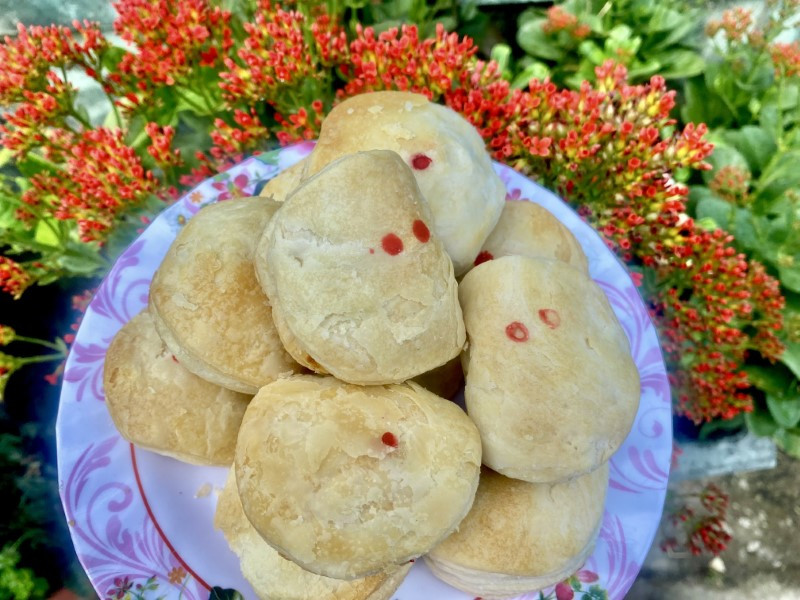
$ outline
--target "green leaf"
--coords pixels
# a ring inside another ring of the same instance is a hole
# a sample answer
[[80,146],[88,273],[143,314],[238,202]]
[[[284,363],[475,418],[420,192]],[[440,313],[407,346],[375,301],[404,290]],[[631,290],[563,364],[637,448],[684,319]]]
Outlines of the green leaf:
[[579,44],[578,51],[582,56],[586,57],[589,61],[595,65],[601,65],[608,57],[605,51],[601,48],[592,40],[585,40]]
[[704,423],[700,428],[698,435],[698,439],[702,440],[706,439],[715,432],[722,431],[728,431],[737,430],[744,426],[744,418],[741,412],[731,419],[719,419]]
[[769,162],[777,151],[777,145],[773,135],[762,127],[751,125],[746,125],[740,129],[724,131],[721,135],[722,139],[741,153],[745,158],[751,172],[757,176]]
[[744,368],[752,385],[753,385],[770,394],[779,395],[784,395],[795,386],[795,379],[788,370],[779,366],[774,366],[768,367],[756,365],[746,365]]
[[664,67],[658,73],[666,79],[688,78],[702,73],[705,68],[705,61],[700,54],[691,50],[677,49],[659,55]]
[[757,407],[753,412],[745,413],[744,419],[749,431],[758,436],[769,437],[776,433],[779,429],[779,427],[770,414],[766,410],[762,410]]
[[528,87],[529,82],[533,79],[543,80],[550,76],[550,69],[543,63],[538,61],[534,61],[527,65],[521,72],[516,75],[511,83],[511,87],[515,89],[524,89]]
[[491,50],[490,59],[495,61],[498,65],[502,73],[504,73],[508,70],[511,57],[511,49],[509,45],[504,43],[497,43]]
[[60,246],[60,239],[53,230],[58,225],[51,220],[49,225],[46,221],[39,221],[35,229],[34,240],[38,243],[56,248]]
[[645,62],[636,62],[629,67],[629,75],[632,80],[640,80],[648,77],[661,71],[662,66],[660,62],[654,58],[648,60]]
[[800,343],[796,342],[786,341],[784,353],[780,356],[780,361],[789,368],[796,377],[800,380]]
[[760,239],[754,222],[756,218],[748,210],[739,208],[734,211],[734,217],[732,226],[729,230],[734,236],[737,242],[743,247],[748,250],[754,250],[760,252],[762,244]]
[[653,31],[661,31],[668,32],[664,38],[653,46],[653,50],[662,50],[683,41],[694,33],[699,31],[701,24],[695,11],[684,14],[677,11],[666,8],[665,7],[663,21],[659,19],[658,9],[653,13],[653,17],[650,22],[650,26]]
[[784,286],[795,292],[800,292],[800,256],[788,257],[792,261],[791,264],[783,264],[783,262],[779,262],[778,267],[778,272],[781,283]]
[[698,219],[713,219],[717,226],[723,229],[728,230],[734,211],[734,206],[718,197],[708,188],[704,186],[692,186],[690,189],[690,201],[695,202],[695,214]]
[[104,52],[102,56],[101,63],[103,67],[109,70],[115,70],[118,63],[122,60],[123,56],[129,53],[128,51],[121,47],[117,46],[109,46]]
[[729,109],[717,94],[710,89],[703,77],[696,77],[686,81],[684,86],[685,100],[681,112],[684,122],[705,123],[710,127],[716,127],[728,125],[732,122],[733,116]]
[[218,586],[214,586],[211,590],[209,597],[209,600],[244,600],[244,597],[241,593],[234,589],[224,589]]
[[555,45],[550,37],[543,31],[542,26],[546,20],[541,18],[527,21],[520,27],[517,33],[517,41],[520,47],[527,53],[535,57],[543,58],[553,60],[561,60],[563,57],[563,52]]
[[9,149],[4,147],[0,149],[0,168],[6,165],[12,161],[14,157],[14,153]]
[[99,256],[99,252],[95,250],[93,257],[91,249],[87,248],[82,252],[73,250],[58,257],[57,262],[60,266],[72,275],[89,276],[97,274],[103,266],[103,263]]
[[789,430],[781,429],[776,432],[773,439],[781,449],[794,458],[800,458],[800,429],[796,428]]
[[770,413],[775,421],[780,426],[788,429],[796,426],[800,421],[800,395],[795,395],[787,397],[776,396],[771,394],[767,394],[766,399]]
[[755,192],[760,202],[768,204],[776,199],[789,189],[800,188],[800,169],[798,165],[800,161],[800,149],[793,149],[779,155],[775,162],[770,163],[757,182]]

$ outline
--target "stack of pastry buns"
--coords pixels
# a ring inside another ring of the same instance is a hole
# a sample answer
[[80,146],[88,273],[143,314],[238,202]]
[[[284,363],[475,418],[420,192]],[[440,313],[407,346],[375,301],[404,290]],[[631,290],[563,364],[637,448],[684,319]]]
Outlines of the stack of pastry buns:
[[[532,202],[505,201],[505,190],[474,127],[453,111],[412,93],[381,92],[352,97],[334,108],[323,124],[318,144],[307,158],[270,181],[258,197],[227,201],[203,208],[178,235],[152,280],[148,308],[122,328],[108,348],[104,376],[107,405],[120,434],[137,445],[194,464],[234,465],[218,503],[215,522],[240,560],[242,572],[261,599],[388,599],[420,555],[438,578],[477,597],[505,598],[551,585],[576,571],[590,553],[599,530],[608,478],[607,461],[628,434],[638,407],[639,382],[626,337],[604,294],[589,276],[587,260],[574,236],[547,211]],[[450,399],[463,382],[466,410]]]

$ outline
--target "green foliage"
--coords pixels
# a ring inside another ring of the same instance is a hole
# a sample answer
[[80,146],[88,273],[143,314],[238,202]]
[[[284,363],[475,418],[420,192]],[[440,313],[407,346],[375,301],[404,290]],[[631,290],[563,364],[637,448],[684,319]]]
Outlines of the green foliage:
[[[703,74],[687,82],[681,114],[685,121],[705,122],[714,129],[709,137],[716,147],[709,160],[713,169],[704,174],[703,181],[691,186],[690,194],[693,216],[709,228],[721,227],[734,235],[736,246],[748,256],[765,264],[770,272],[779,277],[784,295],[800,291],[800,168],[800,78],[772,60],[775,41],[783,32],[795,7],[777,0],[766,5],[761,14],[752,16],[744,11],[726,13],[721,21],[708,23],[709,45],[713,53]],[[747,428],[759,435],[770,436],[787,451],[799,457],[800,394],[797,387],[800,374],[800,332],[788,328],[783,334],[786,350],[778,365],[757,364],[747,370],[750,382],[762,392],[754,412],[746,416]],[[790,301],[784,313],[787,324],[796,323],[800,317],[800,307]]]
[[667,79],[679,79],[697,75],[704,70],[704,61],[699,51],[701,12],[684,0],[672,0],[656,3],[649,0],[625,0],[614,2],[599,0],[565,0],[546,11],[539,8],[528,9],[520,17],[516,41],[525,54],[517,63],[516,71],[508,73],[516,87],[523,87],[532,76],[548,75],[557,85],[577,88],[583,80],[595,81],[595,68],[610,59],[627,66],[632,82],[644,81],[657,74]]
[[0,597],[16,600],[37,600],[45,598],[48,587],[46,580],[36,576],[30,568],[24,568],[19,565],[20,555],[15,544],[8,544],[0,550]]

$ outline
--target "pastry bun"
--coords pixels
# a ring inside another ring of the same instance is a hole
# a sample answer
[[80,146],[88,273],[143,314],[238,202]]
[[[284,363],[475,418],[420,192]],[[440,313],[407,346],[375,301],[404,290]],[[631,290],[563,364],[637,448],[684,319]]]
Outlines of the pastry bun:
[[204,465],[223,465],[232,463],[238,430],[250,397],[221,387],[201,379],[184,368],[166,347],[157,333],[151,316],[146,309],[125,324],[112,341],[107,351],[104,368],[105,401],[115,426],[124,438],[140,447],[190,463]]
[[424,558],[434,575],[451,585],[472,595],[491,600],[513,597],[549,586],[565,579],[578,570],[592,552],[600,528],[608,479],[608,464],[592,472],[565,483],[553,484],[535,484],[507,478],[487,469],[483,469],[473,508],[456,531]]
[[406,563],[387,575],[383,573],[350,581],[337,580],[307,572],[295,563],[281,556],[278,552],[265,542],[247,519],[240,500],[232,468],[219,499],[215,515],[215,527],[222,531],[232,551],[238,556],[242,573],[261,600],[389,600],[410,570],[411,563]]
[[578,241],[569,230],[549,211],[535,202],[522,200],[506,202],[499,221],[484,245],[475,261],[479,263],[506,255],[515,255],[563,261],[588,275],[588,261]]
[[483,141],[475,128],[463,117],[448,107],[429,102],[425,96],[405,92],[385,91],[354,96],[337,105],[323,121],[317,145],[308,158],[308,174],[313,175],[338,158],[359,151],[384,149],[396,152],[413,171],[423,195],[431,206],[433,228],[453,261],[456,275],[460,275],[470,268],[482,245],[497,222],[505,199],[505,186],[494,171]]
[[298,362],[320,373],[329,373],[346,382],[366,385],[402,382],[441,365],[459,354],[466,338],[452,265],[437,237],[427,228],[431,218],[411,172],[397,154],[385,150],[346,155],[303,183],[278,209],[259,243],[255,261],[258,276],[272,302],[274,320],[285,347]]
[[462,355],[466,377],[465,398],[468,413],[481,432],[484,464],[506,476],[533,482],[556,482],[582,475],[599,467],[620,447],[631,428],[639,404],[640,390],[638,370],[631,356],[628,340],[603,291],[585,274],[563,262],[508,255],[482,264],[467,273],[459,289],[468,335],[468,350]]
[[153,278],[150,290],[150,307],[158,332],[171,351],[186,368],[202,378],[233,390],[253,394],[263,385],[282,375],[301,370],[282,346],[273,322],[269,302],[256,278],[253,265],[253,254],[260,235],[279,204],[264,198],[248,198],[227,201],[202,208],[177,236]]
[[342,383],[333,378],[300,375],[270,383],[259,391],[249,406],[239,432],[235,460],[237,484],[244,510],[250,522],[269,544],[308,571],[339,579],[353,579],[392,569],[427,552],[456,528],[472,504],[480,469],[480,439],[475,426],[458,406],[434,395],[415,384],[361,387]]

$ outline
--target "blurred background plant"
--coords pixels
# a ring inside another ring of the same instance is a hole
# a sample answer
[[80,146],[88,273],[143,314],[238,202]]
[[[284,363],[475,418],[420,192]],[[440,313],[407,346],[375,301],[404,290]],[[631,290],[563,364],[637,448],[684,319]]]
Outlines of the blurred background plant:
[[[374,89],[416,90],[463,113],[478,128],[493,156],[557,191],[595,227],[630,268],[660,330],[673,388],[676,414],[705,435],[715,429],[749,427],[758,434],[773,436],[788,452],[799,455],[800,279],[797,270],[797,188],[798,56],[797,42],[781,38],[798,14],[798,0],[769,0],[760,15],[734,10],[703,28],[705,12],[685,1],[562,2],[542,10],[480,9],[463,2],[331,0],[326,3],[216,0],[118,0],[114,30],[124,48],[90,22],[68,27],[24,27],[0,45],[0,286],[5,294],[0,330],[0,387],[8,383],[0,436],[0,458],[10,464],[12,518],[0,555],[0,596],[35,599],[64,578],[63,549],[71,546],[58,514],[52,526],[60,534],[46,536],[31,526],[39,502],[56,504],[52,431],[55,400],[31,402],[33,363],[62,362],[94,286],[120,252],[159,210],[202,180],[257,152],[317,136],[323,116],[342,97]],[[105,98],[105,110],[90,112],[75,81],[89,79]],[[224,192],[229,198],[243,194],[233,181]],[[38,560],[48,545],[57,563]],[[45,376],[56,384],[62,367]]]

